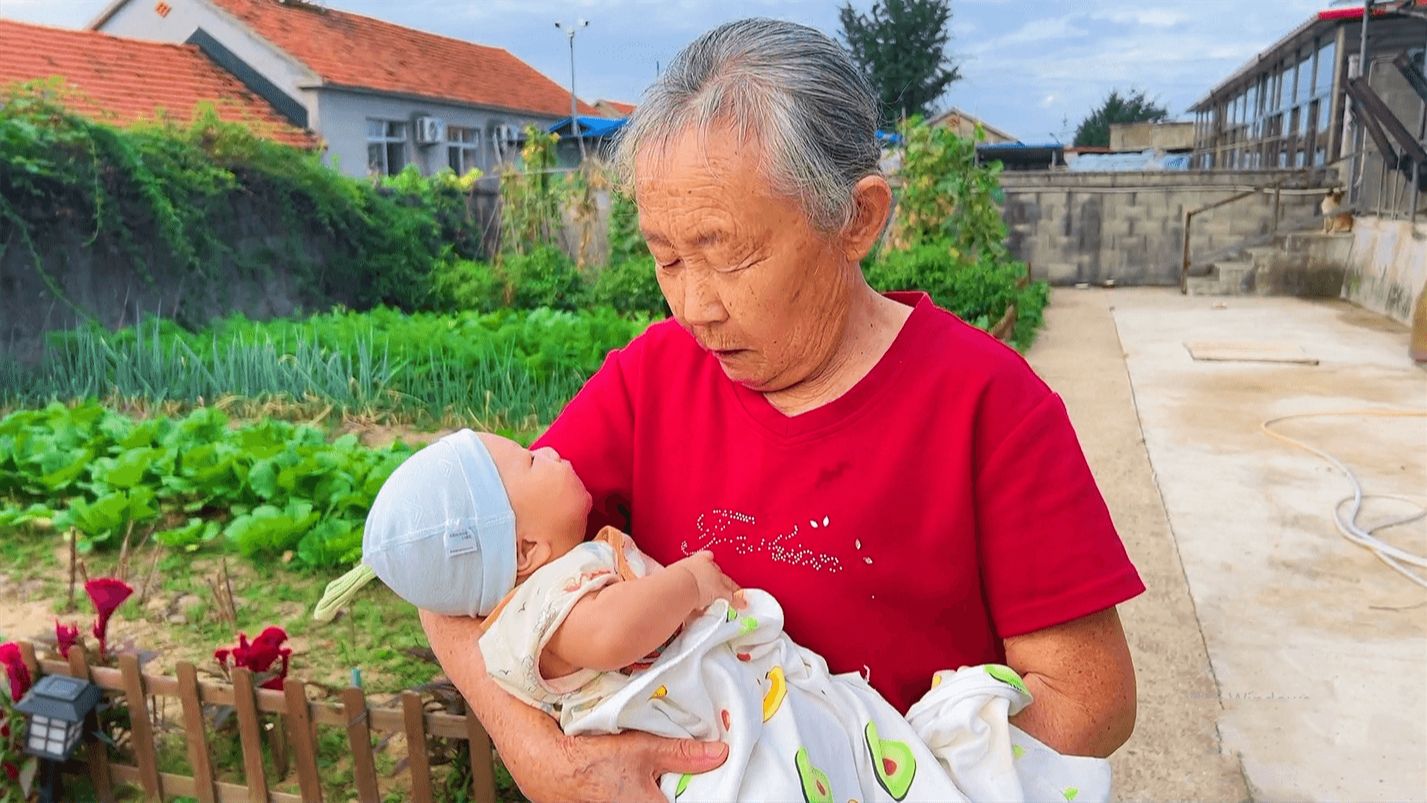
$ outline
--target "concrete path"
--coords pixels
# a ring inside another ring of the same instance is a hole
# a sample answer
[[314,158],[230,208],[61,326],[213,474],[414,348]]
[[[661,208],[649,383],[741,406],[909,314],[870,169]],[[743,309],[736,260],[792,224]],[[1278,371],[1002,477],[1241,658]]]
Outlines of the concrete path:
[[[1406,329],[1342,303],[1310,303],[1291,299],[1187,299],[1171,291],[1057,291],[1044,339],[1031,354],[1033,364],[1066,397],[1093,468],[1151,592],[1124,607],[1124,615],[1139,669],[1141,703],[1138,733],[1117,758],[1122,798],[1419,800],[1427,797],[1427,593],[1338,535],[1331,519],[1333,505],[1350,491],[1345,479],[1317,458],[1262,435],[1260,421],[1284,414],[1358,408],[1427,407],[1427,375],[1406,360]],[[1423,494],[1427,489],[1427,418],[1340,417],[1287,422],[1281,430],[1335,454],[1358,471],[1369,493]],[[1193,361],[1183,343],[1199,339],[1300,348],[1319,365]],[[1389,532],[1390,540],[1417,553],[1427,553],[1427,527],[1420,523]],[[1382,522],[1409,510],[1396,502],[1370,506],[1364,520]]]
[[1131,385],[1109,304],[1126,291],[1056,289],[1046,315],[1046,327],[1027,357],[1037,372],[1064,398],[1089,462],[1129,552],[1149,590],[1120,609],[1136,664],[1139,693],[1137,728],[1130,741],[1113,758],[1117,794],[1121,800],[1244,800],[1248,795],[1236,760],[1222,752],[1217,722],[1222,709],[1175,542],[1143,442]]

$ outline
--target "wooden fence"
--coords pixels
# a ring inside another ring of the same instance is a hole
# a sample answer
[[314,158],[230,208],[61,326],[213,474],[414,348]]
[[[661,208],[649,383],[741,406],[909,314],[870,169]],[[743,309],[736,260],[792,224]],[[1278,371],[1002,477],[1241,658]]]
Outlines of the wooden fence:
[[[253,674],[245,669],[232,670],[233,685],[199,681],[193,663],[178,663],[176,677],[143,674],[136,655],[120,655],[118,668],[90,667],[82,647],[71,648],[68,662],[37,658],[32,644],[20,642],[21,654],[33,677],[56,674],[85,678],[106,691],[106,697],[124,697],[130,714],[131,744],[136,766],[109,762],[106,745],[90,737],[84,755],[66,765],[66,771],[87,774],[100,801],[114,801],[116,785],[136,785],[148,799],[163,800],[185,795],[203,801],[274,801],[280,803],[323,800],[317,758],[316,725],[333,725],[346,730],[359,801],[381,801],[371,733],[402,733],[408,744],[409,800],[434,801],[427,735],[469,741],[473,800],[477,803],[495,803],[494,770],[490,739],[473,713],[461,715],[426,711],[417,692],[403,691],[400,708],[370,708],[360,687],[342,690],[340,704],[308,700],[302,680],[288,678],[282,691],[255,688]],[[231,706],[235,711],[246,785],[217,781],[202,706]],[[178,697],[192,777],[159,770],[150,699]],[[267,740],[277,781],[295,769],[300,795],[273,791],[263,763],[263,740]],[[260,713],[280,714],[270,729],[260,724]],[[97,731],[97,716],[91,712],[86,733]]]

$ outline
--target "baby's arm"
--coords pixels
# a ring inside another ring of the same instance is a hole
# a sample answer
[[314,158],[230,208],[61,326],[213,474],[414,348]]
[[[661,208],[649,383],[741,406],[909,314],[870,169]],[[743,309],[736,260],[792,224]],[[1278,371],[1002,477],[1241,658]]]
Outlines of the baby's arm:
[[540,670],[543,677],[558,677],[582,668],[604,671],[614,671],[638,662],[669,640],[692,612],[703,609],[719,598],[741,606],[741,598],[735,598],[739,587],[719,570],[710,553],[700,552],[644,577],[615,583],[587,595],[577,602],[550,640],[540,658]]

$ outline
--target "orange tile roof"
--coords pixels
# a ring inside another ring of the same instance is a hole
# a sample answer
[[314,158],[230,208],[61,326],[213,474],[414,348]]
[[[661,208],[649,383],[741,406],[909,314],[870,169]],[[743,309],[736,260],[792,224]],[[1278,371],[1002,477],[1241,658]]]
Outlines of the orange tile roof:
[[636,104],[613,100],[605,99],[601,99],[596,102],[597,107],[603,105],[608,107],[623,116],[628,116],[632,114],[636,108]]
[[161,109],[174,120],[190,121],[199,102],[212,102],[219,117],[226,121],[249,123],[263,137],[308,149],[316,144],[313,134],[293,125],[231,75],[206,58],[196,46],[157,43],[118,37],[97,31],[64,29],[0,19],[0,85],[63,76],[70,93],[63,102],[79,114],[120,126],[155,119]]
[[[503,49],[424,32],[353,13],[295,2],[283,3],[273,0],[208,0],[317,74],[325,84],[409,94],[434,99],[561,117],[570,116],[570,91]],[[598,114],[592,106],[580,101],[580,114]]]

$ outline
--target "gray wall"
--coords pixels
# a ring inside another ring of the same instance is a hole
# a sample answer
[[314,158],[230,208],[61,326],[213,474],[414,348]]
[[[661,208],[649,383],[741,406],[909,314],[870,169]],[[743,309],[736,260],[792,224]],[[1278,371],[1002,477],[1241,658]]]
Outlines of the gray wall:
[[1351,250],[1347,258],[1347,275],[1343,284],[1343,297],[1365,308],[1388,316],[1404,324],[1411,325],[1414,305],[1423,292],[1427,292],[1427,227],[1404,220],[1391,220],[1369,216],[1355,219]]
[[490,174],[497,160],[492,139],[494,127],[502,123],[520,127],[530,122],[544,129],[557,119],[496,111],[383,94],[370,94],[346,90],[324,89],[318,91],[312,125],[326,141],[328,163],[338,165],[343,173],[354,176],[365,176],[367,172],[366,120],[370,118],[405,122],[407,126],[406,158],[420,166],[423,173],[428,175],[448,166],[448,147],[445,143],[434,145],[416,145],[413,118],[422,115],[432,115],[445,120],[447,124],[475,128],[482,132],[479,165],[483,172]]
[[55,297],[35,264],[35,257],[18,241],[0,254],[0,360],[8,354],[24,359],[38,356],[45,332],[74,327],[88,317],[109,328],[134,324],[136,316],[161,314],[194,325],[236,312],[258,319],[324,309],[335,303],[352,304],[359,289],[341,278],[343,246],[328,232],[317,230],[288,234],[280,207],[257,198],[233,198],[224,228],[215,235],[236,253],[204,262],[207,275],[200,276],[186,266],[175,264],[168,246],[157,238],[137,244],[140,269],[136,269],[133,255],[121,249],[107,233],[92,243],[93,221],[71,219],[36,239],[41,269],[59,286],[65,298]]
[[[1319,171],[1124,172],[1121,173],[1007,172],[1000,177],[1006,200],[1003,212],[1009,228],[1009,247],[1016,257],[1029,263],[1034,276],[1058,284],[1113,281],[1120,284],[1178,285],[1180,272],[1184,213],[1229,197],[1241,191],[1283,179],[1289,189],[1281,195],[1281,231],[1314,226],[1322,192],[1315,189],[1332,183]],[[1215,252],[1267,236],[1274,216],[1272,194],[1254,196],[1195,217],[1191,250],[1195,262],[1210,258]]]

